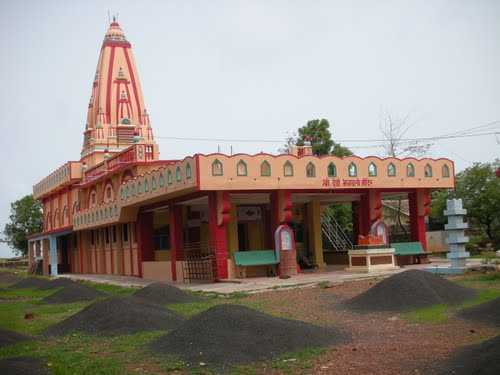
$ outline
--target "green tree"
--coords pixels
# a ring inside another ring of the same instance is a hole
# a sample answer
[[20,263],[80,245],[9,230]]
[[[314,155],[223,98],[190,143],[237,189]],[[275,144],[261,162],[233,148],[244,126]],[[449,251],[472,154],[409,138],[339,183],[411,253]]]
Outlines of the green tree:
[[12,203],[11,204],[10,222],[5,225],[3,234],[4,233],[6,241],[16,254],[25,255],[27,254],[27,248],[28,244],[27,240],[27,236],[41,231],[43,222],[41,202],[34,200],[32,195],[27,195],[22,198]]
[[463,200],[464,208],[466,208],[468,218],[484,232],[490,241],[500,241],[500,178],[496,178],[495,170],[500,167],[500,160],[498,159],[491,163],[477,163],[456,175],[456,188],[454,196]]
[[306,125],[298,129],[298,135],[293,143],[301,147],[307,139],[311,142],[314,155],[328,155],[330,154],[341,157],[352,155],[352,152],[347,148],[337,143],[332,140],[332,135],[330,131],[330,125],[328,119],[315,119],[307,122]]

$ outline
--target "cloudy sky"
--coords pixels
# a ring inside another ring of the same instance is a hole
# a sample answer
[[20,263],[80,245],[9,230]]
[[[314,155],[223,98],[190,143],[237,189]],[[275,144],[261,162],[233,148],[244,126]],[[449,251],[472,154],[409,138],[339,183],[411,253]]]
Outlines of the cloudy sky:
[[[65,162],[79,159],[87,106],[101,42],[108,23],[108,13],[118,13],[118,19],[134,49],[146,102],[156,136],[167,137],[281,140],[308,120],[315,118],[329,118],[335,140],[347,140],[357,154],[382,154],[383,150],[372,142],[360,142],[380,138],[379,121],[381,113],[408,116],[413,125],[406,136],[413,137],[439,136],[500,120],[500,1],[401,1],[277,1],[216,1],[49,1],[1,0],[0,5],[0,177],[0,228],[8,219],[10,202],[30,193],[34,183]],[[434,141],[428,155],[434,157],[445,156],[454,160],[459,171],[477,161],[490,161],[500,155],[500,134],[477,137]],[[176,141],[158,138],[162,158],[176,158],[197,152],[229,151],[232,145],[234,152],[276,151],[281,143]],[[0,244],[0,256],[10,255],[10,249]],[[487,130],[500,131],[498,122]]]

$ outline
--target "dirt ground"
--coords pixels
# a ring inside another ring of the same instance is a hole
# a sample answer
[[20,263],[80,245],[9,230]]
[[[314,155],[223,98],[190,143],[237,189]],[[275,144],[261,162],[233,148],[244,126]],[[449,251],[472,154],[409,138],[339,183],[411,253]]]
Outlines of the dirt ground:
[[[402,318],[400,314],[375,313],[367,314],[358,314],[344,309],[341,302],[367,290],[375,281],[357,281],[333,286],[329,288],[313,288],[271,292],[249,297],[263,306],[265,310],[272,313],[321,325],[334,325],[341,328],[352,337],[352,342],[327,350],[313,361],[313,367],[309,369],[301,369],[301,373],[342,375],[355,373],[364,375],[429,374],[438,373],[452,351],[463,345],[472,344],[499,334],[500,330],[477,323],[465,321],[451,316],[446,322],[438,324],[430,323],[416,323]],[[258,373],[277,374],[282,371],[263,368]]]

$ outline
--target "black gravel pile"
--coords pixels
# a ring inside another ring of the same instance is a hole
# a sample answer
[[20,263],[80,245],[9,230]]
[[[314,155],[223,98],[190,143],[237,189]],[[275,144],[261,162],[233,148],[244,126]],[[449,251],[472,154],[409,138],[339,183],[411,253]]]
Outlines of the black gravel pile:
[[20,333],[8,330],[2,329],[0,329],[0,348],[3,348],[5,346],[16,344],[16,343],[29,340],[31,339],[31,337],[24,335]]
[[22,280],[15,284],[10,286],[10,288],[17,289],[29,288],[34,289],[39,289],[48,285],[50,285],[50,281],[46,279],[34,277],[29,277]]
[[465,319],[481,322],[496,326],[500,326],[500,297],[482,304],[465,309],[461,311],[458,315]]
[[208,366],[225,368],[235,364],[248,363],[274,358],[279,355],[285,353],[313,347],[323,347],[346,341],[344,336],[337,329],[320,327],[303,322],[274,317],[243,306],[226,304],[222,304],[211,308],[191,318],[178,328],[150,343],[150,349],[165,356],[180,358],[191,365],[197,366],[202,362]]
[[445,370],[440,373],[444,375],[496,375],[500,374],[500,335],[493,338],[457,351],[452,355],[446,366]]
[[66,303],[70,303],[84,301],[90,301],[107,295],[103,293],[85,285],[74,283],[73,284],[69,284],[56,292],[42,299],[42,303],[55,304]]
[[200,298],[186,292],[174,286],[170,285],[166,283],[158,282],[149,285],[141,289],[134,293],[134,296],[147,300],[154,303],[161,304],[169,304],[182,303],[195,302],[201,300]]
[[176,327],[184,321],[182,317],[172,311],[150,302],[131,296],[124,297],[113,297],[93,303],[82,310],[61,322],[49,327],[43,334],[50,336],[58,336],[77,331],[106,336],[134,333],[141,331],[164,330],[172,329]]
[[9,272],[0,272],[0,284],[7,284],[7,285],[16,283],[22,280],[21,279],[20,277]]
[[55,278],[57,279],[50,280],[50,282],[46,285],[41,287],[40,289],[42,290],[46,290],[59,288],[77,284],[79,283],[67,278]]
[[475,291],[458,285],[439,276],[430,272],[417,270],[408,270],[394,275],[380,282],[365,292],[357,296],[346,302],[346,306],[353,310],[364,311],[368,312],[373,311],[403,311],[418,308],[426,307],[437,304],[457,304],[475,296]]
[[26,357],[18,357],[14,358],[11,358],[0,360],[0,374],[11,375],[50,375],[51,373],[45,363],[39,359]]

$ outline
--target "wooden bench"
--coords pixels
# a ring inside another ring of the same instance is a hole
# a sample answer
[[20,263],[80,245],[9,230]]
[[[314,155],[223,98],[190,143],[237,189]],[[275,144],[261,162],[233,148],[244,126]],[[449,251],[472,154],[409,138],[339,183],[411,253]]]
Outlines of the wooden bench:
[[416,241],[417,242],[409,242],[391,243],[390,246],[395,249],[394,255],[396,256],[397,264],[399,265],[424,263],[424,258],[426,259],[427,255],[422,246],[420,242]]
[[233,253],[233,257],[235,264],[237,268],[238,277],[245,278],[246,276],[246,268],[252,266],[269,266],[268,272],[268,276],[276,274],[275,269],[275,265],[279,263],[279,259],[275,250],[249,250],[247,251],[237,251]]

